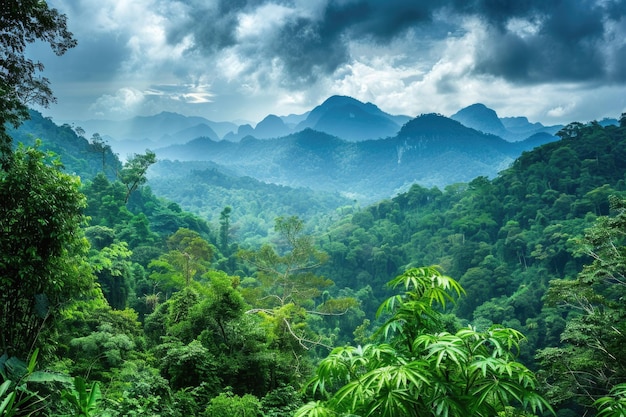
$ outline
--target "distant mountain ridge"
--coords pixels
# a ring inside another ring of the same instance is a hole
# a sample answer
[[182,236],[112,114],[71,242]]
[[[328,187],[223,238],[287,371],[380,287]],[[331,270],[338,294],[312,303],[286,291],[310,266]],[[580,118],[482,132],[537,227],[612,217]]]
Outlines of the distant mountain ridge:
[[[88,138],[95,132],[107,139],[115,151],[123,154],[141,152],[148,148],[157,148],[184,143],[199,137],[205,137],[216,140],[238,141],[248,136],[260,139],[269,139],[283,137],[307,129],[311,129],[329,134],[351,142],[394,137],[411,118],[404,115],[393,115],[385,112],[372,103],[364,103],[351,97],[335,95],[330,97],[311,110],[302,114],[291,114],[287,116],[268,115],[255,126],[249,123],[215,122],[196,116],[184,116],[176,113],[164,112],[151,116],[139,116],[122,121],[102,120],[89,120],[75,123],[85,129]],[[511,141],[519,141],[541,132],[553,135],[563,126],[545,126],[540,123],[530,123],[526,117],[499,118],[495,111],[482,104],[477,103],[460,110],[450,117],[466,126]]]
[[205,136],[217,139],[221,138],[230,131],[237,129],[237,125],[229,122],[214,122],[199,116],[185,116],[177,113],[167,112],[162,112],[152,116],[136,116],[132,118],[119,121],[98,119],[76,122],[78,126],[84,129],[88,138],[94,133],[98,133],[103,137],[107,139],[115,151],[123,153],[130,153],[141,152],[148,148],[165,146],[175,143],[184,143],[200,136]]
[[227,167],[239,175],[252,177],[262,181],[295,187],[308,187],[315,190],[338,192],[345,196],[367,202],[390,197],[416,182],[424,186],[437,186],[441,188],[456,182],[467,182],[478,176],[494,177],[498,172],[505,168],[523,151],[556,139],[549,135],[537,137],[532,141],[512,143],[496,136],[483,133],[465,126],[458,122],[440,115],[426,114],[407,122],[395,136],[383,139],[352,142],[308,128],[281,138],[263,140],[248,136],[239,142],[215,141],[208,138],[199,138],[183,145],[174,145],[156,150],[158,158],[182,161],[210,161]]
[[449,118],[459,122],[466,126],[485,133],[493,134],[509,141],[520,141],[538,133],[546,133],[553,135],[564,126],[561,125],[545,126],[540,123],[530,123],[526,117],[519,117],[499,118],[496,112],[481,103],[476,103],[460,110]]

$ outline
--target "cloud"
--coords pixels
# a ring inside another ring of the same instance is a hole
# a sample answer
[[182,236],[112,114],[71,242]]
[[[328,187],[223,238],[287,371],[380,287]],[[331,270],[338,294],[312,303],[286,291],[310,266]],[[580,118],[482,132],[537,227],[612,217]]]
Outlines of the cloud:
[[[105,116],[133,111],[144,114],[167,110],[228,120],[239,118],[259,120],[269,113],[281,114],[308,110],[332,94],[347,94],[361,100],[374,102],[387,111],[412,115],[433,111],[449,114],[475,101],[500,106],[508,112],[519,106],[534,106],[535,116],[554,119],[581,113],[591,89],[612,85],[613,89],[604,90],[616,100],[626,87],[626,0],[528,0],[520,1],[458,0],[136,0],[127,3],[116,0],[49,0],[50,4],[68,15],[69,24],[80,44],[58,60],[43,59],[61,104],[69,101],[61,95],[81,96],[81,111],[88,108]],[[518,114],[528,114],[528,110],[519,108]],[[528,97],[530,91],[544,96]],[[511,96],[522,95],[512,103]]]
[[[624,78],[623,70],[616,56],[624,45],[622,24],[626,2],[622,0],[591,1],[587,0],[500,2],[481,0],[468,1],[452,0],[424,0],[420,1],[392,0],[384,2],[374,0],[312,1],[313,7],[307,9],[292,1],[277,2],[253,0],[226,1],[219,0],[205,4],[200,2],[189,4],[183,17],[168,28],[167,40],[174,45],[188,38],[190,50],[205,55],[214,55],[224,50],[235,51],[241,61],[264,62],[277,62],[284,72],[284,84],[298,87],[316,81],[320,77],[332,74],[343,65],[351,65],[355,59],[350,52],[350,40],[359,39],[380,45],[388,44],[412,31],[423,36],[441,36],[437,32],[430,34],[420,29],[431,26],[438,13],[445,11],[447,17],[458,22],[468,18],[478,18],[489,30],[487,41],[474,57],[476,73],[500,77],[515,83],[533,83],[576,80],[587,81],[609,78],[620,80]],[[260,68],[256,63],[250,68]]]
[[98,98],[91,107],[91,111],[98,116],[112,115],[113,116],[126,116],[135,114],[136,109],[144,102],[146,96],[142,92],[133,88],[121,88],[112,95],[105,94]]

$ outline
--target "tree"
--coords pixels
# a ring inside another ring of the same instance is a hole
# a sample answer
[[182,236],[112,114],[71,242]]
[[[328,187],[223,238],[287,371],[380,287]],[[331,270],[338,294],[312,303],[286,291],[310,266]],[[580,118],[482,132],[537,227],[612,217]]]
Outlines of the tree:
[[67,30],[67,17],[54,9],[50,9],[46,1],[36,0],[5,0],[0,10],[0,163],[4,169],[10,157],[12,140],[5,129],[7,123],[17,127],[28,117],[28,104],[47,106],[54,100],[48,79],[37,77],[37,73],[45,68],[42,63],[25,57],[26,45],[38,41],[47,42],[57,55],[61,55],[76,45],[72,33]]
[[96,274],[98,281],[101,286],[104,295],[107,301],[112,308],[121,310],[127,307],[127,302],[131,289],[132,272],[130,258],[132,253],[128,248],[126,242],[114,243],[99,250],[93,250],[90,257],[90,262]]
[[331,281],[316,276],[311,272],[323,264],[327,260],[327,255],[315,247],[311,236],[304,234],[304,222],[295,216],[287,218],[281,217],[276,219],[275,229],[281,238],[282,255],[278,253],[276,249],[267,244],[257,251],[240,251],[239,256],[248,261],[257,269],[257,275],[265,290],[264,299],[267,306],[284,306],[290,303],[300,304],[320,295],[323,288],[332,285]]
[[233,209],[229,206],[226,206],[220,214],[220,220],[219,239],[220,249],[222,253],[226,256],[230,255],[229,247],[230,239],[230,215]]
[[105,173],[106,159],[107,152],[111,152],[111,147],[107,143],[105,139],[101,137],[101,135],[95,132],[92,136],[90,144],[92,151],[101,155],[102,161],[102,172]]
[[85,294],[93,287],[93,274],[86,260],[88,245],[80,226],[86,221],[82,211],[85,206],[85,197],[79,192],[80,178],[61,172],[52,157],[35,148],[25,148],[21,146],[15,152],[7,170],[0,173],[0,266],[0,349],[10,355],[27,355],[37,343],[38,335],[46,334],[40,345],[51,335],[44,330],[54,328],[58,312],[75,298]]
[[125,186],[127,191],[125,196],[124,203],[127,204],[131,194],[138,189],[138,187],[146,183],[147,179],[146,174],[149,167],[156,162],[156,154],[150,150],[146,150],[145,154],[135,154],[127,161],[119,172],[118,177],[121,183]]
[[460,285],[434,267],[412,268],[388,283],[393,288],[404,287],[406,293],[391,297],[380,306],[379,317],[390,315],[378,332],[381,342],[355,347],[350,346],[337,348],[319,364],[316,375],[310,383],[314,393],[322,397],[323,401],[313,401],[300,408],[295,415],[299,417],[348,415],[379,416],[493,416],[505,411],[511,403],[534,410],[550,410],[548,403],[535,392],[536,383],[533,373],[514,359],[523,335],[512,329],[495,326],[484,332],[468,327],[453,333],[445,330],[441,313],[435,309],[435,305],[445,308],[446,303],[462,293]]
[[599,398],[623,395],[624,391],[615,389],[626,382],[626,327],[624,320],[626,312],[623,301],[626,294],[626,202],[613,196],[608,199],[615,215],[598,218],[594,226],[586,230],[584,238],[578,240],[578,256],[586,256],[590,261],[578,275],[576,279],[551,280],[546,299],[549,306],[555,306],[568,313],[565,329],[561,334],[561,346],[542,349],[538,354],[550,399],[556,404],[573,402],[579,406],[591,409],[607,402],[599,402]]
[[257,307],[249,312],[262,313],[268,326],[275,335],[278,345],[287,350],[293,349],[297,352],[308,349],[321,342],[310,339],[306,323],[307,314],[343,314],[357,302],[352,298],[325,300],[315,308],[315,299],[322,295],[323,290],[333,285],[332,280],[317,275],[313,272],[327,260],[327,254],[317,249],[314,244],[312,236],[304,234],[304,222],[296,216],[277,218],[275,229],[281,237],[278,249],[266,244],[257,251],[240,251],[239,256],[251,263],[256,270],[256,274],[259,284],[256,300],[250,300],[253,305]]

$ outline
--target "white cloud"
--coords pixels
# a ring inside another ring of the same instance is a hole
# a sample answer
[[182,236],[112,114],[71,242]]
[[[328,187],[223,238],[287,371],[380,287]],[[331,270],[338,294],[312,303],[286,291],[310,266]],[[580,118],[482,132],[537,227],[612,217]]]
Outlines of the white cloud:
[[294,14],[294,10],[284,6],[272,3],[268,3],[259,7],[250,13],[243,13],[239,15],[238,22],[238,26],[236,30],[236,34],[239,41],[247,41],[266,38],[283,25],[287,18]]
[[131,87],[119,88],[113,95],[105,94],[96,99],[96,100],[89,109],[96,115],[100,117],[107,116],[119,117],[120,116],[130,116],[134,115],[136,111],[145,99],[145,95],[140,91]]
[[[331,75],[316,71],[310,83],[293,88],[288,80],[307,68],[288,62],[284,47],[295,46],[293,56],[316,57],[288,42],[283,33],[300,34],[285,29],[299,28],[295,23],[306,19],[311,24],[301,26],[303,31],[324,28],[329,18],[324,12],[331,0],[286,0],[248,1],[229,8],[229,18],[218,14],[218,6],[233,6],[226,1],[188,0],[49,0],[49,4],[68,15],[69,27],[75,34],[80,46],[61,58],[62,64],[50,66],[60,73],[69,74],[61,87],[51,73],[54,91],[65,93],[58,100],[68,109],[54,108],[63,117],[93,117],[86,111],[113,117],[152,113],[165,110],[194,114],[210,110],[205,116],[225,120],[244,119],[259,120],[269,113],[286,114],[308,110],[333,94],[343,94],[374,103],[387,112],[414,116],[421,113],[437,112],[449,115],[470,104],[481,102],[493,108],[502,116],[525,115],[536,121],[551,123],[606,116],[617,117],[626,107],[626,86],[615,84],[604,87],[581,83],[516,84],[494,76],[475,75],[475,54],[492,41],[494,36],[484,19],[461,17],[452,10],[437,10],[432,22],[423,22],[378,43],[366,33],[358,39],[350,39],[352,25],[342,33],[340,20],[333,21],[340,36],[323,37],[323,32],[311,34],[321,37],[321,46],[311,42],[310,47],[319,47],[321,60],[331,42],[347,42],[348,53],[335,59],[339,66]],[[608,53],[624,47],[626,26],[623,20],[606,23],[604,49],[616,78],[624,68],[619,55]],[[532,16],[510,18],[505,25],[510,34],[533,39],[545,22]],[[199,10],[216,18],[205,23],[216,25],[222,32],[205,32],[202,19],[192,19]],[[72,109],[69,103],[79,95],[82,101]],[[345,4],[352,0],[337,0],[333,5]],[[214,44],[212,36],[224,36]],[[193,31],[188,25],[189,21],[197,24]]]

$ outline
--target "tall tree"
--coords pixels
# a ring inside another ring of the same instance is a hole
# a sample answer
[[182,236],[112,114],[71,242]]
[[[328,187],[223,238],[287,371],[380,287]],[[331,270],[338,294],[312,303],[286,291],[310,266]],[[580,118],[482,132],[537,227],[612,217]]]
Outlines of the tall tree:
[[145,154],[136,154],[130,157],[118,174],[118,177],[121,183],[125,186],[127,191],[124,202],[127,203],[132,193],[138,189],[138,187],[146,183],[147,179],[146,174],[149,167],[156,162],[156,154],[150,150],[146,150]]
[[149,267],[153,270],[151,277],[156,281],[162,285],[168,290],[176,289],[178,290],[184,287],[195,286],[195,280],[208,271],[213,254],[213,249],[209,243],[198,233],[189,229],[184,228],[180,228],[176,233],[169,237],[167,243],[169,251],[150,263]]
[[357,303],[354,298],[326,299],[315,309],[315,299],[320,297],[325,289],[334,285],[332,280],[315,274],[315,270],[327,260],[327,254],[317,249],[312,236],[305,234],[303,221],[295,216],[277,218],[275,228],[281,238],[276,247],[266,244],[257,251],[240,251],[239,256],[250,263],[256,270],[256,275],[259,285],[253,299],[249,300],[256,308],[249,311],[263,314],[269,328],[276,336],[277,344],[287,350],[293,350],[296,354],[320,343],[307,327],[306,320],[308,314],[342,314]]
[[94,276],[85,260],[88,244],[81,229],[85,219],[82,211],[85,206],[85,197],[79,192],[80,178],[61,172],[58,166],[52,165],[48,156],[35,148],[24,148],[20,146],[16,151],[7,170],[0,173],[0,265],[0,347],[4,353],[26,357],[35,345],[40,334],[49,335],[46,329],[53,329],[58,311],[92,287]]
[[[560,346],[543,349],[538,354],[548,388],[547,393],[555,404],[573,403],[591,410],[599,397],[608,395],[620,384],[626,383],[626,308],[623,303],[626,292],[626,202],[613,196],[609,200],[615,215],[599,217],[594,226],[587,230],[584,238],[578,240],[578,255],[586,255],[590,261],[575,279],[552,280],[547,295],[548,305],[560,307],[562,312],[568,312],[566,327],[562,333]],[[625,392],[622,385],[621,396]]]
[[229,206],[226,206],[220,214],[220,220],[219,239],[220,249],[222,253],[226,256],[230,255],[229,247],[230,241],[230,215],[233,209]]
[[54,9],[50,9],[46,1],[39,0],[4,0],[0,9],[0,164],[5,168],[11,153],[11,139],[6,130],[7,123],[17,127],[23,120],[28,118],[28,104],[47,106],[55,100],[48,79],[36,76],[38,72],[44,69],[43,63],[25,57],[25,52],[27,45],[36,41],[42,41],[48,44],[57,55],[61,55],[76,45],[72,33],[67,30],[67,17]]
[[104,138],[103,139],[99,133],[93,133],[90,144],[92,151],[101,155],[102,161],[102,172],[105,173],[106,161],[106,156],[108,152],[111,152],[111,148]]

